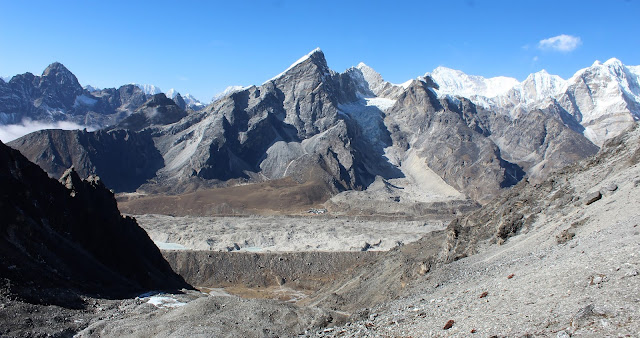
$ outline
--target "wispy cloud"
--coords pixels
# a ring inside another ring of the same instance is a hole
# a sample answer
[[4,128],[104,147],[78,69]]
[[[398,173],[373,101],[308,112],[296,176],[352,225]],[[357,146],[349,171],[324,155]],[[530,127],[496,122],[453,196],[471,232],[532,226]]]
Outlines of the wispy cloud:
[[62,121],[53,123],[45,123],[36,121],[24,120],[21,124],[3,125],[0,126],[0,140],[5,143],[13,140],[35,131],[45,129],[56,129],[73,130],[86,128],[90,131],[96,129],[84,126],[71,122]]
[[538,44],[538,48],[545,50],[550,50],[564,52],[569,52],[574,50],[583,43],[579,37],[569,35],[563,34],[557,36],[541,40]]

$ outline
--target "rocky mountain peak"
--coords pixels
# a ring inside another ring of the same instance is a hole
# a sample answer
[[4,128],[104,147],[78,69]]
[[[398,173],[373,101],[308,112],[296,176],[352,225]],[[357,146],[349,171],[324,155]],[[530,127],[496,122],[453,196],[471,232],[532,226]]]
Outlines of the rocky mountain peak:
[[615,58],[611,58],[605,62],[604,65],[611,66],[622,67],[623,65],[623,64],[619,59]]
[[73,192],[81,185],[82,181],[82,180],[78,174],[75,170],[74,166],[72,166],[66,170],[60,178],[59,181],[61,183],[69,190]]
[[82,94],[84,90],[73,73],[68,70],[65,66],[56,61],[47,67],[40,78],[39,88],[44,96],[41,105],[47,107],[61,109],[69,109],[73,107],[77,97]]
[[180,93],[176,93],[176,95],[172,98],[176,105],[182,109],[184,109],[183,110],[187,108],[187,105],[184,99]]
[[330,75],[333,73],[328,66],[324,54],[320,48],[316,48],[309,53],[302,57],[292,64],[283,72],[277,75],[268,81],[286,81],[292,79],[297,79],[304,77],[319,75],[323,77]]
[[160,93],[152,96],[140,109],[142,109],[145,107],[154,107],[164,105],[176,105],[176,103],[172,100],[167,97],[164,93]]
[[52,79],[56,84],[69,86],[78,87],[82,88],[79,83],[75,75],[70,71],[62,64],[58,62],[54,62],[47,67],[44,71],[42,75],[43,80],[46,79]]
[[145,128],[156,125],[157,126],[170,124],[178,121],[187,115],[184,109],[177,105],[173,100],[166,97],[162,92],[154,95],[137,109],[134,113],[124,119],[117,124],[116,128],[126,129],[135,131],[139,131]]

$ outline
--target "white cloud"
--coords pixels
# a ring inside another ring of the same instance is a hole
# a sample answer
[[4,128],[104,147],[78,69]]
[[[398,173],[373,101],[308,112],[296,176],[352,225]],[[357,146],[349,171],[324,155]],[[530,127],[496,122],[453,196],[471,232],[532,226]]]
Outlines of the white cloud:
[[569,35],[563,34],[557,36],[546,39],[541,40],[538,45],[538,48],[545,50],[551,50],[565,52],[569,52],[575,50],[582,43],[581,38]]
[[95,130],[95,128],[80,125],[72,122],[62,121],[51,123],[45,123],[36,121],[26,120],[20,124],[4,125],[0,125],[0,140],[4,143],[9,142],[32,132],[44,129],[53,129],[74,130],[87,128],[89,130]]
[[538,56],[534,56],[532,60],[535,62],[536,62],[540,59],[539,58]]

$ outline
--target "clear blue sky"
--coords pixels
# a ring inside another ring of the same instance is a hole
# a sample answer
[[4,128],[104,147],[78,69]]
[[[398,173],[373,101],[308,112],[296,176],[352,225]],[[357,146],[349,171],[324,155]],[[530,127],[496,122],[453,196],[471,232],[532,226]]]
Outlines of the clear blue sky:
[[[398,83],[420,76],[440,65],[487,77],[503,75],[523,80],[529,73],[543,69],[566,78],[597,60],[604,61],[615,56],[630,66],[640,64],[640,5],[637,0],[579,1],[493,1],[471,0],[429,1],[319,1],[300,0],[234,1],[32,1],[0,0],[0,75],[8,76],[29,71],[38,75],[53,61],[62,62],[77,76],[81,84],[102,87],[115,87],[128,83],[154,84],[166,91],[173,87],[183,93],[188,92],[206,101],[229,85],[261,84],[316,47],[323,49],[330,68],[340,72],[362,61],[374,68],[387,80]],[[541,40],[564,36],[541,44]]]

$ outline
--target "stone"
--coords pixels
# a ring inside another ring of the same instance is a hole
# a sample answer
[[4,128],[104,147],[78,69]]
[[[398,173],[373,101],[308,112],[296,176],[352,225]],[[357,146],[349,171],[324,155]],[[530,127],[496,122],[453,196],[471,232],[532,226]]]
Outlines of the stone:
[[455,322],[454,320],[448,320],[445,325],[444,324],[443,330],[447,330],[453,327],[453,326]]
[[571,240],[575,237],[575,233],[566,229],[556,236],[556,240],[558,244],[563,244]]
[[589,205],[601,199],[602,197],[602,195],[600,191],[595,191],[597,192],[592,192],[587,195],[585,199],[585,205]]

